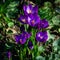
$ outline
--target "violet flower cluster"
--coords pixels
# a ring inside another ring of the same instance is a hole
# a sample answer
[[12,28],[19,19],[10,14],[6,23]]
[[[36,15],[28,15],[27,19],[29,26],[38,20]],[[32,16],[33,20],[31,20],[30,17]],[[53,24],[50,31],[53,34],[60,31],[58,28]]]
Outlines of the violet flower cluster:
[[24,32],[18,35],[15,35],[15,38],[17,43],[24,44],[29,37],[30,39],[31,33],[25,32],[24,30]]
[[[38,30],[45,28],[47,28],[49,25],[47,20],[45,19],[41,20],[40,16],[38,14],[38,6],[35,5],[35,6],[31,4],[27,4],[29,5],[24,5],[23,8],[24,14],[21,14],[19,18],[19,21],[23,24],[27,24],[33,28],[33,27],[37,27]],[[29,37],[30,39],[30,36],[33,36],[31,34],[25,31],[26,32],[24,32],[20,34],[15,36],[15,38],[16,42],[21,44],[25,44],[25,42],[26,42]],[[47,42],[45,41],[49,38],[48,37],[47,31],[40,31],[36,33],[36,37],[35,37],[38,43],[39,42]],[[29,48],[32,48],[33,45],[32,42],[29,41],[28,44]]]

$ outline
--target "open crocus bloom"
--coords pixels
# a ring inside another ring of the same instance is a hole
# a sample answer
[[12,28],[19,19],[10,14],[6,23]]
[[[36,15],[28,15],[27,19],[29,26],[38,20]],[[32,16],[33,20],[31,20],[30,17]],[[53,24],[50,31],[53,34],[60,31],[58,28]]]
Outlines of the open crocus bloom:
[[48,35],[46,31],[42,31],[44,32],[38,32],[36,35],[36,40],[39,42],[46,42],[47,38],[48,40]]
[[29,14],[27,20],[29,25],[33,27],[37,25],[40,21],[40,17],[36,14]]
[[31,34],[30,34],[27,32],[23,32],[22,34],[16,35],[15,36],[15,40],[16,42],[21,44],[25,44],[26,41],[29,37],[30,39]]
[[19,21],[24,24],[27,24],[27,19],[26,21],[27,17],[28,16],[24,15],[21,14],[19,18]]
[[25,15],[31,14],[38,13],[38,6],[32,6],[32,4],[28,4],[30,5],[24,5],[23,8]]

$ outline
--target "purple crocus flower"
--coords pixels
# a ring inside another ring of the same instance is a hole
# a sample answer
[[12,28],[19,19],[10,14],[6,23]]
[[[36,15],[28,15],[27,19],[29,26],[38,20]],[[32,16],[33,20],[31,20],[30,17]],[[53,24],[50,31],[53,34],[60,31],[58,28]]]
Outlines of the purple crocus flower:
[[24,37],[21,33],[20,35],[15,35],[15,39],[16,43],[25,44],[26,40],[25,35]]
[[24,24],[27,24],[27,19],[26,21],[27,17],[28,16],[24,15],[21,14],[19,18],[19,21]]
[[24,34],[21,34],[20,37],[19,43],[21,44],[25,44],[26,40],[26,37],[22,35]]
[[40,21],[38,25],[38,29],[43,28],[47,28],[49,25],[48,21],[45,19],[44,19]]
[[25,15],[31,14],[38,13],[38,6],[32,6],[32,4],[28,4],[30,5],[24,5],[23,8]]
[[8,60],[10,60],[11,56],[11,52],[9,50],[7,53]]
[[22,33],[24,35],[26,39],[30,38],[32,34],[25,31]]
[[48,40],[48,35],[46,31],[42,31],[44,32],[38,32],[36,35],[36,40],[39,42],[46,42],[47,38]]
[[41,28],[47,28],[49,25],[48,21],[46,19],[42,19],[44,20],[41,20]]
[[33,47],[33,44],[30,40],[28,43],[29,50],[30,48],[32,51]]
[[27,21],[28,19],[28,24],[33,27],[37,25],[40,21],[40,17],[36,14],[29,14],[28,17]]
[[15,36],[15,40],[16,42],[21,44],[25,44],[26,41],[29,37],[30,39],[31,34],[30,34],[27,32],[23,32],[22,34],[16,35]]
[[20,36],[20,34],[18,35],[13,36],[15,37],[15,42],[18,43],[20,39],[21,34]]
[[11,52],[8,52],[8,56],[9,60],[10,60],[11,54]]

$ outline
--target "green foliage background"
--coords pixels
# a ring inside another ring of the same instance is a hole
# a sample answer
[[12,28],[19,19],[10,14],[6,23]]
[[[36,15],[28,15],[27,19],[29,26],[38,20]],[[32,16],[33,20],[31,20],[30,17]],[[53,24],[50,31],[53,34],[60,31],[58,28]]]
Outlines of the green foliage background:
[[[22,25],[18,20],[18,18],[21,13],[23,14],[23,12],[22,7],[24,3],[28,3],[28,1],[28,0],[24,1],[26,0],[1,0],[0,3],[0,59],[3,60],[8,60],[8,56],[7,58],[6,53],[8,51],[10,51],[12,55],[10,59],[11,60],[17,60],[15,59],[20,60],[60,60],[60,0],[52,0],[54,1],[50,0],[36,0],[32,1],[34,0],[29,1],[29,2],[33,2],[31,3],[38,5],[39,9],[38,13],[42,20],[43,19],[47,19],[49,23],[49,27],[46,29],[48,32],[49,37],[48,41],[44,44],[45,43],[40,43],[40,46],[38,46],[39,42],[38,44],[33,41],[34,40],[36,39],[34,38],[36,33],[35,34],[36,30],[34,29],[31,30],[31,31],[33,35],[29,40],[30,40],[33,42],[34,48],[33,50],[29,50],[29,48],[27,46],[27,41],[23,46],[21,45],[17,45],[14,41],[14,35],[17,34],[21,33],[20,28],[21,24]],[[25,25],[25,29],[27,30],[28,28],[29,27]]]

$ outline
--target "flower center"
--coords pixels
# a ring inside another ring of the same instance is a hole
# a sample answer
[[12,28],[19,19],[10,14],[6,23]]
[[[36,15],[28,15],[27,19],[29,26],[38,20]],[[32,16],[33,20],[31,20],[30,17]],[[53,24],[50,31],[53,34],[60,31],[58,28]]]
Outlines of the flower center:
[[35,22],[34,20],[31,21],[33,25]]
[[31,10],[29,10],[29,13],[31,13]]
[[20,43],[22,43],[22,39],[20,39]]
[[25,23],[27,21],[25,19],[21,19],[23,20],[21,21]]
[[27,9],[27,12],[28,14],[32,12],[30,9]]
[[43,35],[42,37],[39,33],[38,36],[38,37],[42,39],[43,37]]
[[25,34],[25,37],[27,37],[27,34]]
[[43,37],[44,36],[40,36],[41,40]]
[[45,24],[43,23],[42,23],[43,25]]

